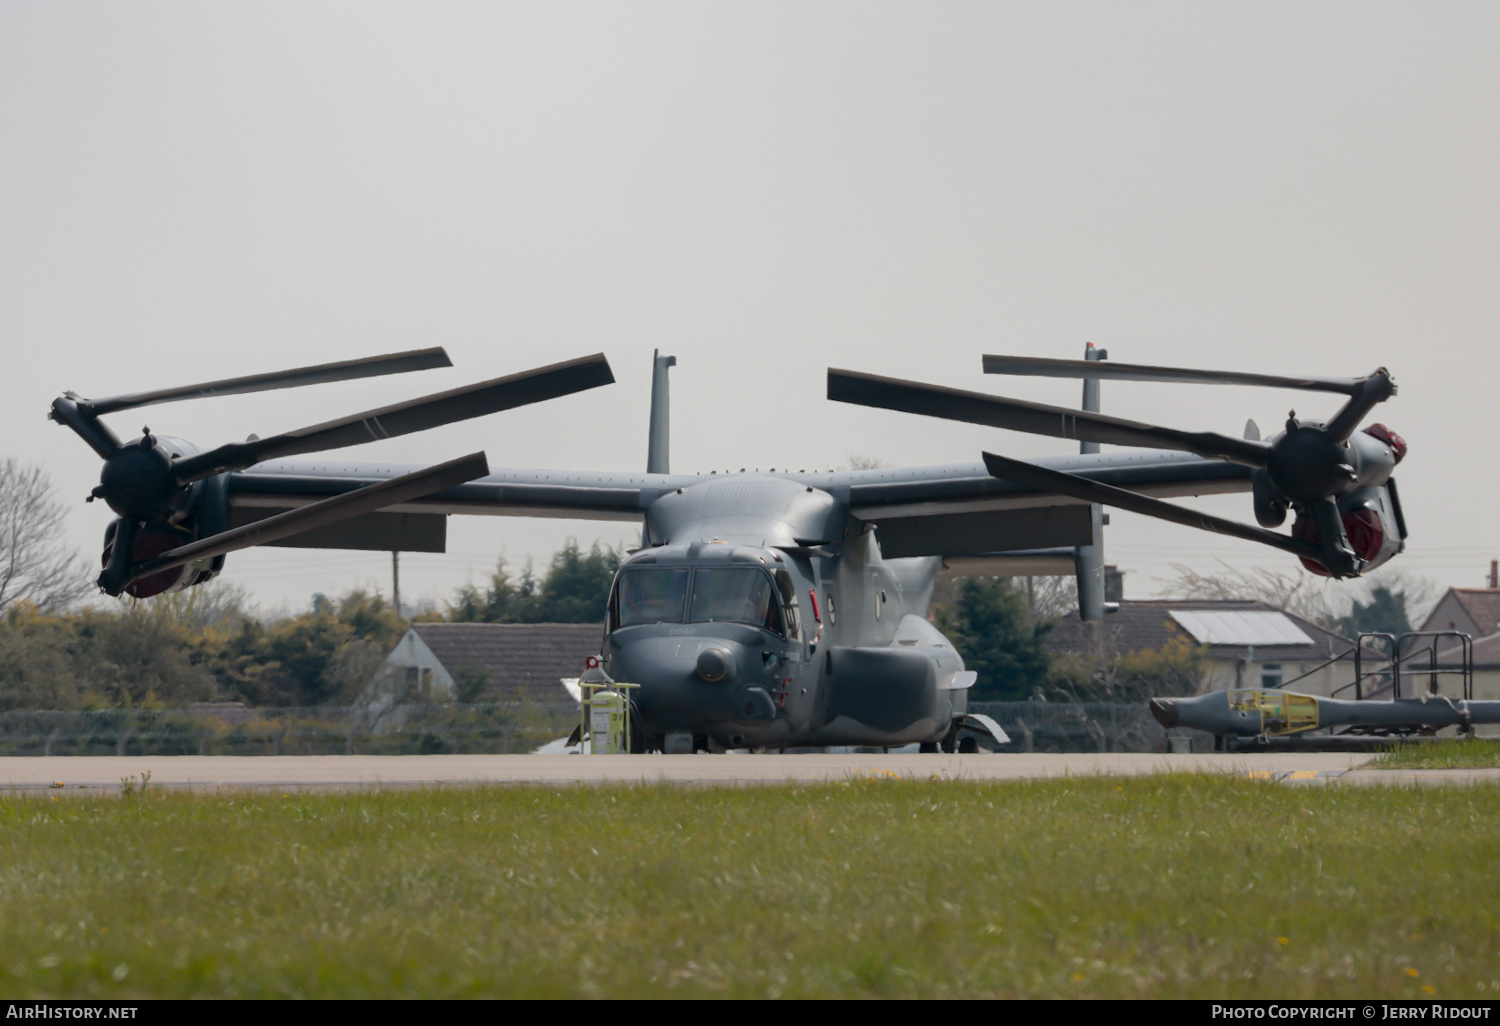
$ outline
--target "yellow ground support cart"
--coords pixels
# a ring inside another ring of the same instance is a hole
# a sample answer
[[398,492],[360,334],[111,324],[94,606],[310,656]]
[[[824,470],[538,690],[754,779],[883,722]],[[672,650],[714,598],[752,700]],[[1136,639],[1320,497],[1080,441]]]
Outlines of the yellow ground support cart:
[[1258,712],[1261,718],[1262,732],[1268,736],[1284,736],[1314,729],[1319,725],[1317,700],[1312,696],[1271,689],[1246,689],[1228,691],[1229,712],[1253,715]]

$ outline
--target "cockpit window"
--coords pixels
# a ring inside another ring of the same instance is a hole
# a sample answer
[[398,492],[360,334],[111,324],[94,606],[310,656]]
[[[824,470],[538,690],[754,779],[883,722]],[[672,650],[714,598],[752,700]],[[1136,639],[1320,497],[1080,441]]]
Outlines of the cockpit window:
[[779,633],[784,633],[779,604],[774,599],[770,578],[758,569],[746,567],[717,569],[698,569],[695,575],[689,622],[730,621],[754,624]]
[[781,599],[786,625],[785,636],[794,641],[800,640],[798,604],[795,586],[789,572],[784,569],[776,569],[773,575]]
[[619,576],[610,605],[610,629],[634,624],[682,621],[685,595],[687,591],[688,573],[686,569],[643,568],[625,570]]

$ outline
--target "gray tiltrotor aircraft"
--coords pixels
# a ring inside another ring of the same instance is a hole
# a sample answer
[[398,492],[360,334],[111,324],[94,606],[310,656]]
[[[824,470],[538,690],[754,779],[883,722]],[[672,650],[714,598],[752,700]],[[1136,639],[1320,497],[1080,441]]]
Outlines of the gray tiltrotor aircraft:
[[[100,589],[143,597],[201,584],[221,572],[228,552],[263,544],[394,551],[444,551],[447,515],[462,513],[642,521],[643,545],[622,563],[609,597],[602,653],[609,676],[636,684],[633,748],[684,752],[704,748],[919,744],[926,750],[973,750],[975,731],[1006,740],[997,724],[967,711],[966,692],[977,676],[925,617],[938,575],[1077,574],[1082,618],[1102,618],[1102,504],[1275,545],[1319,572],[1350,577],[1399,553],[1405,534],[1390,472],[1405,452],[1399,437],[1377,425],[1357,433],[1358,422],[1395,388],[1384,369],[1364,379],[1290,378],[1107,364],[1091,345],[1083,362],[986,356],[986,372],[1082,377],[1085,409],[1071,410],[830,369],[829,398],[1082,440],[1080,455],[1024,463],[985,453],[983,462],[867,471],[673,474],[668,465],[667,356],[655,358],[646,474],[491,468],[481,452],[427,469],[374,463],[284,463],[281,459],[414,432],[596,387],[614,380],[604,356],[586,357],[275,435],[202,451],[182,440],[151,434],[122,442],[99,418],[156,403],[448,366],[446,354],[435,349],[98,400],[67,393],[53,402],[51,417],[78,433],[105,461],[95,493],[118,514],[106,533]],[[1289,420],[1286,432],[1268,440],[1182,432],[1099,415],[1098,382],[1103,378],[1246,383],[1345,393],[1351,400],[1328,423]],[[1163,503],[1161,498],[1251,490],[1260,529]],[[1290,508],[1298,514],[1291,538],[1272,532]],[[1102,455],[1100,443],[1150,448]]]

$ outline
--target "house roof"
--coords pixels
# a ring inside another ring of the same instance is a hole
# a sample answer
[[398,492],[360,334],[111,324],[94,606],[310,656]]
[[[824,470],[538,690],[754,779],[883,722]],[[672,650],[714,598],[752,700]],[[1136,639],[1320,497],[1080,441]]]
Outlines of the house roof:
[[1172,609],[1169,614],[1177,624],[1201,644],[1218,645],[1270,646],[1277,645],[1312,645],[1312,639],[1291,621],[1285,613],[1277,611],[1245,610],[1194,610]]
[[[1482,638],[1474,639],[1472,643],[1473,670],[1491,670],[1500,669],[1500,632]],[[1443,668],[1455,668],[1461,666],[1462,654],[1459,645],[1449,642],[1445,644],[1440,640],[1437,655],[1439,666]],[[1412,659],[1410,666],[1402,672],[1415,675],[1420,673],[1420,666],[1425,664],[1428,657],[1423,654]]]
[[[1306,661],[1326,659],[1349,650],[1353,642],[1292,614],[1285,613],[1266,603],[1249,600],[1121,600],[1119,611],[1096,623],[1085,623],[1073,617],[1065,617],[1049,634],[1048,647],[1056,654],[1090,655],[1099,654],[1122,655],[1130,652],[1159,650],[1176,637],[1197,643],[1197,633],[1208,639],[1211,659],[1238,660],[1249,657],[1251,645],[1215,643],[1213,637],[1248,638],[1247,634],[1218,634],[1187,628],[1191,624],[1200,627],[1204,622],[1221,627],[1250,623],[1262,629],[1275,625],[1276,632],[1264,634],[1269,643],[1252,645],[1256,661]],[[1287,643],[1300,634],[1309,640],[1302,643]],[[1275,614],[1278,619],[1265,618],[1264,614]],[[1233,614],[1253,614],[1247,617]]]
[[[1500,589],[1486,588],[1450,588],[1449,593],[1486,637],[1500,630]],[[1441,629],[1446,625],[1432,624],[1423,629]]]
[[415,623],[410,627],[455,679],[468,666],[484,671],[489,679],[484,701],[509,701],[523,697],[542,702],[567,702],[573,700],[559,680],[581,674],[587,656],[600,653],[603,631],[599,623],[568,624]]

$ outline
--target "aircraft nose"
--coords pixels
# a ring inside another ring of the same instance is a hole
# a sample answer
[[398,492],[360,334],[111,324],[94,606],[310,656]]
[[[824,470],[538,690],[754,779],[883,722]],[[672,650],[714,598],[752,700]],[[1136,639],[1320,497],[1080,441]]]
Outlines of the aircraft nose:
[[648,727],[654,731],[688,729],[702,733],[718,722],[737,717],[736,689],[728,685],[751,682],[744,667],[749,666],[741,643],[723,638],[642,636],[615,639],[609,673],[615,680],[638,684],[639,690],[631,693]]

